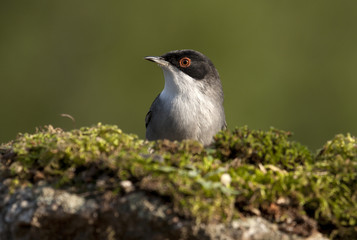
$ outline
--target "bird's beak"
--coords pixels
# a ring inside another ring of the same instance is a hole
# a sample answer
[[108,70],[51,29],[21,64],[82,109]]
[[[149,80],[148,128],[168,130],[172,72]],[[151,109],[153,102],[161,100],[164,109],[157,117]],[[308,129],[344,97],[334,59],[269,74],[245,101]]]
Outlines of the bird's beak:
[[159,56],[148,56],[143,59],[145,59],[156,63],[160,66],[167,66],[168,64],[168,62],[163,58]]

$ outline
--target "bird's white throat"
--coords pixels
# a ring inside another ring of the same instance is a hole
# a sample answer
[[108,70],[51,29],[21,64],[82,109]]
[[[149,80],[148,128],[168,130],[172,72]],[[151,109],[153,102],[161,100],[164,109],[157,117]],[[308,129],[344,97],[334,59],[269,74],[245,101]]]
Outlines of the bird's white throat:
[[162,66],[163,71],[165,80],[165,85],[163,90],[160,95],[160,98],[165,99],[167,102],[181,95],[191,98],[195,98],[196,95],[197,97],[203,93],[200,90],[202,83],[201,83],[190,76],[181,71],[175,67],[171,66]]
[[201,121],[206,124],[210,124],[210,123],[216,115],[214,111],[218,108],[215,107],[214,99],[208,96],[202,91],[204,82],[196,80],[178,69],[172,66],[166,67],[162,67],[164,73],[165,81],[165,86],[163,90],[160,95],[160,99],[162,99],[165,105],[175,112],[174,115],[185,116],[180,118],[184,121],[187,121],[187,124],[193,123],[190,121]]

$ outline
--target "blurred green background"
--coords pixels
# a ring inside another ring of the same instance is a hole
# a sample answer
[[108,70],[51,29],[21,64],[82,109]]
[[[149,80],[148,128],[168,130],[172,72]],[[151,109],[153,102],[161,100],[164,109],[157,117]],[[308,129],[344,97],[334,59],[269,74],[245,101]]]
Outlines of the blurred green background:
[[[245,125],[255,129],[267,129],[271,126],[294,132],[294,139],[314,150],[336,134],[349,132],[357,136],[356,89],[357,91],[357,1],[236,1],[214,1],[210,0],[180,1],[155,0],[151,1],[81,1],[75,0],[53,1],[2,1],[0,4],[0,143],[14,139],[18,132],[34,132],[37,127],[49,124],[68,130],[98,123],[116,124],[126,132],[138,134],[142,139],[145,134],[144,118],[153,100],[163,87],[164,81],[161,69],[154,64],[142,59],[148,55],[161,55],[170,50],[190,48],[201,51],[213,61],[220,73],[224,88],[226,116],[229,128]],[[75,118],[75,124],[69,119],[59,115],[64,113],[69,114]]]

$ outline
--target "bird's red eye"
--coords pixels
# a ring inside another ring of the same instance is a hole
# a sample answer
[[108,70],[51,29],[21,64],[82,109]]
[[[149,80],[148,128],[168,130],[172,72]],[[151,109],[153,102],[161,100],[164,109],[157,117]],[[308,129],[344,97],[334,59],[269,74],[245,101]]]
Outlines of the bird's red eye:
[[179,63],[181,67],[186,68],[190,66],[191,64],[191,59],[187,57],[184,57],[180,59]]

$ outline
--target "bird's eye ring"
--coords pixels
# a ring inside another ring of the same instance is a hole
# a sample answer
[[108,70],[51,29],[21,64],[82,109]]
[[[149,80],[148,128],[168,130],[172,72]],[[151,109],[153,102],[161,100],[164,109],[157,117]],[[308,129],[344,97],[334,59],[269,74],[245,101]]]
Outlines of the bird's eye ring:
[[191,64],[191,59],[187,57],[182,57],[184,58],[181,58],[179,62],[180,66],[181,67],[186,68],[190,66]]

